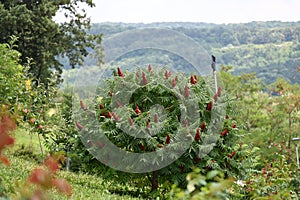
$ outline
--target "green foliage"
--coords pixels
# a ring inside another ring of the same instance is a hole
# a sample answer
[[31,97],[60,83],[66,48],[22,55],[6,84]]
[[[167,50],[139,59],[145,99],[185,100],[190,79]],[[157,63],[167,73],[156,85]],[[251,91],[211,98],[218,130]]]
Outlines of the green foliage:
[[19,59],[21,55],[18,51],[12,49],[15,47],[16,38],[10,38],[12,39],[9,44],[0,44],[0,104],[4,104],[8,105],[12,109],[18,109],[17,106],[18,105],[26,102],[29,95],[28,79],[26,78],[27,68],[20,65],[19,63]]
[[[79,0],[71,1],[67,0],[51,1],[24,1],[8,0],[0,2],[0,26],[8,28],[0,30],[0,43],[6,43],[10,40],[10,36],[14,35],[18,37],[17,46],[13,47],[21,53],[21,62],[23,65],[27,62],[27,58],[33,58],[32,63],[30,66],[30,71],[38,82],[48,83],[48,79],[55,70],[59,75],[62,71],[60,62],[57,60],[57,56],[68,56],[70,63],[73,67],[81,63],[84,57],[88,55],[87,48],[92,48],[96,45],[94,42],[101,43],[101,35],[93,35],[86,33],[90,26],[90,21],[87,17],[85,12],[79,11],[79,2],[87,5],[93,8],[94,4],[91,0]],[[59,24],[52,20],[59,10],[65,14],[66,22]]]
[[230,188],[234,181],[234,179],[233,178],[229,178],[225,179],[223,173],[219,171],[214,170],[207,173],[206,176],[201,175],[200,171],[202,170],[195,168],[192,173],[191,171],[187,176],[187,182],[188,180],[187,188],[186,190],[182,190],[181,188],[176,187],[176,185],[173,186],[171,191],[170,192],[170,198],[173,199],[183,199],[181,200],[190,199],[209,199],[213,200],[226,199],[227,194],[226,193],[226,189]]
[[[155,172],[141,175],[148,177],[151,182],[153,191],[159,188],[160,196],[164,193],[166,182],[173,184],[176,183],[181,187],[185,187],[187,183],[185,177],[194,167],[198,167],[203,175],[212,170],[219,170],[227,176],[232,176],[236,177],[243,176],[243,164],[248,158],[242,149],[241,145],[237,144],[238,134],[238,127],[235,120],[229,116],[226,117],[224,125],[221,129],[219,134],[215,136],[217,138],[216,146],[202,147],[203,142],[205,137],[210,137],[208,129],[211,122],[211,111],[208,107],[208,104],[213,103],[213,109],[218,109],[218,102],[228,101],[226,95],[221,93],[221,88],[219,91],[218,100],[212,100],[211,94],[213,90],[205,83],[210,84],[209,80],[197,77],[197,83],[190,82],[191,77],[181,74],[170,75],[166,80],[167,69],[153,69],[149,71],[138,70],[134,72],[127,72],[123,78],[121,72],[117,72],[120,74],[105,80],[105,86],[100,86],[99,90],[99,94],[95,100],[99,125],[105,132],[106,137],[121,149],[131,152],[142,153],[147,152],[158,151],[162,148],[172,148],[172,143],[183,133],[187,133],[186,137],[193,141],[191,145],[180,158],[168,166]],[[197,105],[197,121],[198,127],[194,127],[193,121],[189,121],[191,116],[187,115],[186,118],[191,125],[184,125],[185,118],[182,119],[182,106],[177,99],[188,99],[184,94],[186,90],[196,95],[190,100]],[[139,126],[142,130],[147,131],[156,130],[158,126],[153,118],[156,114],[160,119],[165,119],[159,133],[152,137],[146,139],[140,138],[136,138],[125,133],[124,130],[130,130],[134,133],[134,126]],[[91,152],[99,146],[103,137],[99,135],[96,139],[88,142]],[[89,115],[90,111],[85,106],[81,105],[82,109],[82,117],[79,122],[83,124],[84,115]],[[198,154],[199,149],[206,151],[205,148],[212,148],[209,154],[200,158]],[[154,114],[151,110],[156,104],[165,107],[157,110]],[[123,173],[116,172],[114,177],[123,177]],[[172,88],[172,83],[176,78],[176,83],[173,90],[168,88]],[[171,154],[161,158],[166,160]],[[143,84],[134,90],[135,85]],[[129,174],[126,180],[133,178]],[[199,130],[199,138],[196,137]],[[130,102],[123,102],[127,99]],[[162,110],[166,113],[159,113]],[[128,91],[134,91],[132,94]],[[119,128],[123,126],[128,128]]]

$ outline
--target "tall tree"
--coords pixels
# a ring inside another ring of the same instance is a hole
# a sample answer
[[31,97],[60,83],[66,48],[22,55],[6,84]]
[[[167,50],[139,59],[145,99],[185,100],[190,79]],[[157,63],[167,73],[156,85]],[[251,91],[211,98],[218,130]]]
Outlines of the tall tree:
[[[27,62],[28,58],[32,58],[32,62],[30,71],[38,81],[46,83],[53,72],[62,73],[62,66],[57,56],[68,57],[71,66],[74,67],[83,62],[84,57],[88,55],[88,48],[92,48],[101,43],[101,35],[93,35],[86,32],[90,27],[90,20],[87,16],[85,10],[79,7],[85,4],[91,7],[95,6],[92,0],[57,0],[53,1],[49,0],[0,0],[0,43],[6,43],[10,41],[10,36],[14,35],[18,37],[17,48],[22,54],[21,59],[23,63]],[[54,17],[59,12],[63,12],[66,19],[64,23],[58,23],[54,21]]]

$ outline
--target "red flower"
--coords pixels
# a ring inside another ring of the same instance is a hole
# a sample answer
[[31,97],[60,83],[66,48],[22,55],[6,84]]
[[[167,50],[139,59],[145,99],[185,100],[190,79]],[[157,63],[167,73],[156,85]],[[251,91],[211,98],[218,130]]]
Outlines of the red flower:
[[223,137],[227,135],[229,131],[228,129],[224,129],[226,130],[222,131],[221,135],[223,136]]
[[146,76],[144,72],[142,72],[142,84],[144,85],[148,84],[148,81]]
[[189,89],[187,83],[184,90],[184,97],[187,98],[189,97]]
[[99,104],[99,108],[102,109],[104,109],[104,106],[101,104]]
[[84,129],[83,128],[83,127],[80,123],[76,121],[75,123],[77,128],[80,130]]
[[197,83],[197,79],[196,81],[195,76],[191,76],[190,79],[190,83],[192,84],[196,84]]
[[168,144],[170,143],[170,134],[168,133],[166,137],[166,139],[165,143]]
[[200,127],[202,132],[204,132],[204,131],[206,127],[206,122],[204,121],[201,125]]
[[119,66],[117,69],[118,73],[118,76],[123,77],[124,77],[124,75],[121,70]]
[[238,125],[234,124],[233,123],[232,128],[236,128],[236,126]]
[[137,105],[135,110],[136,114],[138,114],[138,115],[142,113],[142,112]]
[[229,119],[230,118],[229,115],[226,115],[226,119]]
[[213,104],[211,100],[207,105],[206,110],[211,111],[213,106]]
[[23,109],[22,112],[26,114],[27,112],[28,114],[28,110],[27,109]]
[[80,105],[83,110],[86,110],[87,109],[83,101],[81,99],[80,101]]
[[151,72],[152,71],[152,67],[149,63],[148,67],[148,71]]
[[44,128],[42,127],[44,126],[40,125],[39,124],[38,129],[42,130]]
[[200,131],[201,130],[197,129],[195,137],[194,136],[195,141],[199,141],[200,139]]

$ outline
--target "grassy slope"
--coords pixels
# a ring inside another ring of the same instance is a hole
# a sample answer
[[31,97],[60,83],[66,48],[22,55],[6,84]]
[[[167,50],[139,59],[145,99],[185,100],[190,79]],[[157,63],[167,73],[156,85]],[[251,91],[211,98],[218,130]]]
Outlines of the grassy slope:
[[[7,150],[6,154],[9,158],[12,164],[8,167],[0,166],[0,175],[4,183],[2,184],[10,197],[14,197],[17,195],[13,193],[13,187],[24,190],[28,184],[26,184],[30,171],[39,165],[40,155],[30,154],[23,154],[20,152],[28,152],[29,146],[31,143],[31,137],[26,131],[18,129],[15,134],[16,140],[16,144],[12,147]],[[61,200],[66,199],[75,199],[73,200],[90,199],[96,200],[107,199],[137,199],[125,195],[121,196],[110,193],[107,186],[115,183],[106,183],[101,177],[80,173],[76,173],[64,171],[60,171],[58,176],[66,179],[71,185],[73,190],[73,194],[71,198],[69,198],[63,195],[59,195],[56,191],[51,191],[50,194],[52,197],[52,199],[57,199]],[[32,142],[33,151],[40,154],[38,139],[34,134]],[[24,148],[20,148],[22,144],[26,146],[24,151]],[[33,189],[32,187],[27,189]]]

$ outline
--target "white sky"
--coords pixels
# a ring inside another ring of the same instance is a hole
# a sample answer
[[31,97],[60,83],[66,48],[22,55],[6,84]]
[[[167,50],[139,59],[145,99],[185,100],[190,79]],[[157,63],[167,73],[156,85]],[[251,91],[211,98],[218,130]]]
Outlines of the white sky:
[[199,22],[222,23],[233,23],[257,21],[269,21],[273,20],[286,21],[300,21],[300,0],[94,0],[96,7],[87,10],[90,17],[91,17],[92,23],[101,22],[129,22],[136,23],[140,22],[144,23],[159,22]]

